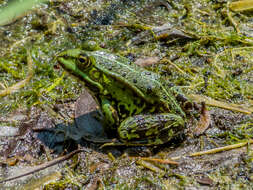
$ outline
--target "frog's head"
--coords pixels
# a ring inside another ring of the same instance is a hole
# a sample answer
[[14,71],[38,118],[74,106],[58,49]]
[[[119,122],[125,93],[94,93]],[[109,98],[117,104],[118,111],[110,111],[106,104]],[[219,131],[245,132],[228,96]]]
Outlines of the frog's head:
[[94,58],[91,53],[91,52],[79,49],[71,49],[63,52],[58,55],[57,58],[58,62],[62,65],[63,68],[69,72],[83,81],[84,81],[86,86],[88,87],[93,86],[91,87],[96,87],[97,89],[102,90],[103,88],[101,84],[99,83],[99,79],[100,77],[99,72],[94,66],[96,62]]
[[75,75],[78,75],[82,73],[87,69],[90,67],[92,62],[90,57],[87,52],[80,49],[70,49],[60,53],[57,58],[59,63],[63,66],[64,69]]

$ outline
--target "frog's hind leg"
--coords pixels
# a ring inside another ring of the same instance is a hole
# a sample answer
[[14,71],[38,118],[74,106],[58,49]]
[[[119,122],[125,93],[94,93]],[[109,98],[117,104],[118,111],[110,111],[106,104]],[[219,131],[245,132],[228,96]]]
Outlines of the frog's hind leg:
[[176,136],[183,130],[185,125],[183,118],[177,115],[173,114],[165,113],[160,114],[146,115],[138,115],[128,118],[121,123],[118,129],[118,133],[120,140],[126,144],[126,145],[130,144],[141,145],[156,145],[163,144],[169,141]]

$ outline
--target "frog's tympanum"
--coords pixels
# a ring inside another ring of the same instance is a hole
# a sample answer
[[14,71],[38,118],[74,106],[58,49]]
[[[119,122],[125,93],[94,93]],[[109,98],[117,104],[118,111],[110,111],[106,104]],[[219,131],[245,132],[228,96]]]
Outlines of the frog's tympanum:
[[119,140],[126,145],[155,145],[164,144],[180,133],[185,127],[185,113],[179,103],[186,102],[184,96],[168,84],[160,75],[145,69],[130,62],[127,58],[107,52],[109,51],[101,49],[90,51],[79,49],[71,49],[61,53],[58,57],[59,63],[69,72],[83,81],[86,87],[98,103],[103,114],[104,126],[107,133],[116,133]]

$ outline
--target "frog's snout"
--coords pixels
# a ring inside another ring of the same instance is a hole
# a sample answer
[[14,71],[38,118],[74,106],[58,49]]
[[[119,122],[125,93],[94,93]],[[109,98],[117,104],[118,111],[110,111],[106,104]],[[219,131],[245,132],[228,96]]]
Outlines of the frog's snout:
[[75,63],[75,61],[70,57],[66,55],[68,54],[61,53],[63,54],[59,54],[56,59],[57,59],[58,64],[60,64],[63,68],[72,73],[75,69],[76,68]]

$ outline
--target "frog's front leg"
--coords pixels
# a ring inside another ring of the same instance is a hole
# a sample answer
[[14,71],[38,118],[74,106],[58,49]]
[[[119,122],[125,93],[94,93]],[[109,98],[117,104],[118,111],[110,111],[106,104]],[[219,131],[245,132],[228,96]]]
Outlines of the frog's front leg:
[[128,118],[121,123],[118,129],[119,138],[126,144],[145,145],[156,145],[163,144],[169,141],[174,137],[178,135],[183,130],[185,125],[183,118],[177,115],[173,114],[165,113],[160,114],[146,115],[138,115]]
[[111,104],[111,103],[108,99],[104,98],[101,98],[101,106],[102,112],[104,116],[104,123],[106,130],[111,131],[109,130],[113,128],[116,129],[116,126],[120,125],[119,124],[119,119],[118,114],[116,110]]

